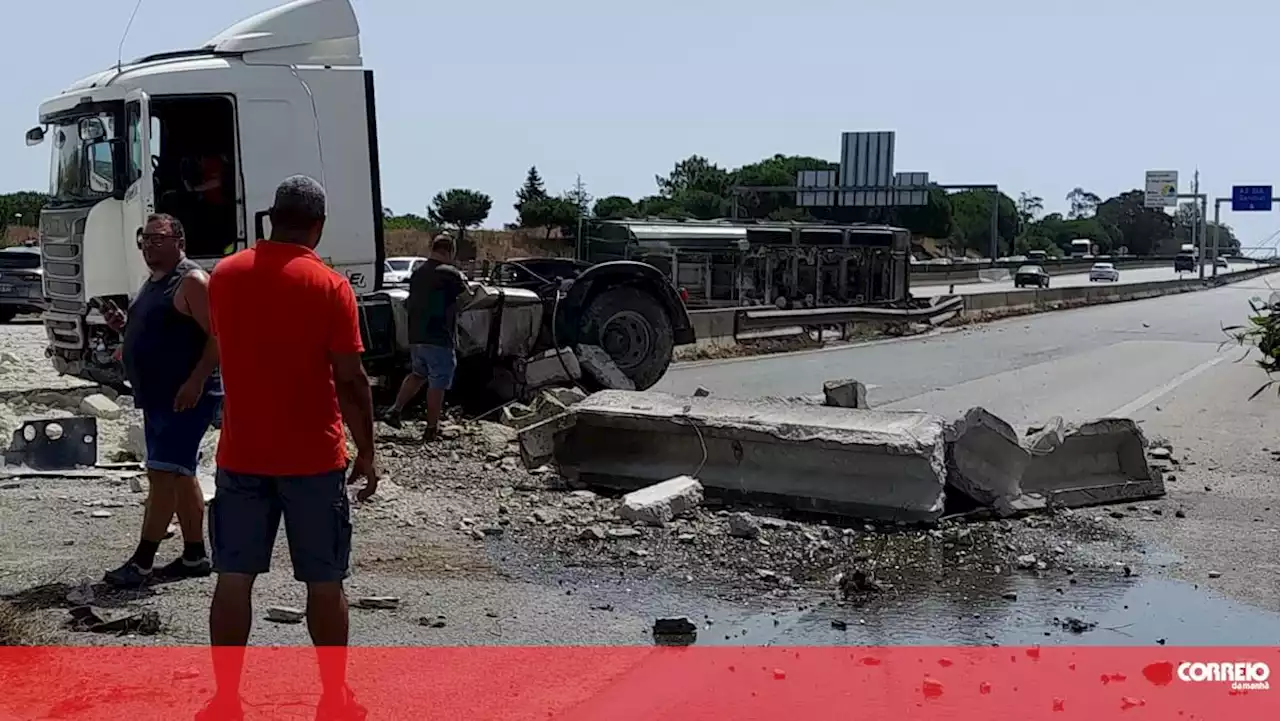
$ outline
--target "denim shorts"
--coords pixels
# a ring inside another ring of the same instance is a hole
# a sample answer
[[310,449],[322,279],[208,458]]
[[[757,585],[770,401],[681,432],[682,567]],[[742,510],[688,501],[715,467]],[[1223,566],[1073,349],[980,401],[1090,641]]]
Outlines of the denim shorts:
[[427,378],[429,389],[447,390],[451,388],[456,368],[456,358],[455,349],[451,347],[433,345],[415,344],[410,347],[411,370],[413,374],[421,378]]
[[146,449],[146,467],[150,470],[174,473],[185,476],[195,476],[199,461],[200,442],[220,412],[221,396],[205,394],[194,408],[179,412],[163,407],[144,409],[144,434]]
[[339,583],[348,576],[352,534],[345,468],[313,476],[262,476],[232,472],[219,468],[216,480],[216,493],[209,509],[209,531],[213,567],[216,572],[255,575],[268,573],[280,521],[283,517],[295,579],[305,583]]

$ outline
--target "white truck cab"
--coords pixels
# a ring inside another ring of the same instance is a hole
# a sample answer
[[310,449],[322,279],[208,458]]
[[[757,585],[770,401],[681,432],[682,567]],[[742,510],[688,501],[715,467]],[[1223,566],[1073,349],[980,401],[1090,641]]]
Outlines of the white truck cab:
[[384,258],[372,70],[362,68],[358,23],[349,0],[297,0],[234,25],[197,49],[156,54],[84,78],[39,107],[40,126],[27,133],[28,145],[51,141],[50,200],[40,218],[50,356],[61,372],[92,377],[85,367],[108,365],[100,315],[93,308],[94,299],[132,296],[148,274],[135,240],[149,213],[174,214],[187,228],[187,255],[207,266],[262,237],[265,214],[280,180],[299,172],[316,178],[328,189],[328,220],[318,254],[347,277],[359,295],[379,288]]

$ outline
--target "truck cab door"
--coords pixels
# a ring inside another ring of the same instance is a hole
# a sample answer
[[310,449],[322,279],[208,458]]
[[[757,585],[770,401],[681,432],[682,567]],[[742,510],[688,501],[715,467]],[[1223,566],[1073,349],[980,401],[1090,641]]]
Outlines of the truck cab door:
[[133,245],[138,233],[156,207],[154,170],[158,157],[158,138],[152,138],[152,121],[149,98],[146,92],[134,89],[125,95],[126,141],[125,153],[128,171],[129,185],[125,193],[121,237],[127,247],[121,249],[126,259],[130,287],[137,288],[146,277],[148,272],[140,254]]

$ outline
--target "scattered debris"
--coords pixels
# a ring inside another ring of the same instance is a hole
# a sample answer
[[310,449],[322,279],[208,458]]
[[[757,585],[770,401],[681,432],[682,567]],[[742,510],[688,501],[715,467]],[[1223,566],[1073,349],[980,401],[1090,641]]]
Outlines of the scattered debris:
[[660,618],[653,623],[652,634],[657,645],[672,646],[684,646],[691,645],[696,642],[697,628],[688,618],[681,617],[677,618]]
[[842,380],[828,380],[823,384],[824,406],[860,409],[870,408],[867,401],[867,392],[864,384],[854,379],[844,379]]
[[115,618],[109,617],[105,612],[88,605],[71,608],[69,624],[72,630],[106,634],[126,635],[131,634],[150,636],[158,634],[162,628],[158,612],[148,610]]
[[358,608],[373,610],[394,610],[398,608],[400,604],[400,598],[396,597],[382,596],[366,596],[357,598],[354,605]]
[[434,617],[423,616],[418,619],[417,623],[421,626],[439,629],[447,627],[447,619],[442,614]]
[[297,624],[305,620],[305,611],[296,608],[280,606],[272,606],[267,609],[266,616],[266,620],[278,623],[287,624]]
[[90,518],[100,519],[104,519],[112,517],[114,515],[109,511],[101,510],[97,510],[90,513]]
[[628,391],[635,391],[635,385],[631,378],[621,371],[608,353],[598,346],[582,344],[577,347],[577,354],[584,371],[604,387],[610,389]]
[[693,394],[696,397],[707,397],[711,395],[711,391],[703,386],[698,386],[695,390]]
[[662,526],[699,505],[703,499],[703,488],[700,482],[689,476],[680,476],[630,493],[624,496],[617,512],[622,519],[656,526]]
[[80,403],[79,409],[82,414],[103,420],[115,420],[120,418],[123,412],[119,405],[105,395],[99,393],[86,396]]
[[761,532],[761,525],[754,516],[746,512],[736,512],[729,515],[728,520],[730,535],[735,537],[749,539],[755,539],[759,537]]

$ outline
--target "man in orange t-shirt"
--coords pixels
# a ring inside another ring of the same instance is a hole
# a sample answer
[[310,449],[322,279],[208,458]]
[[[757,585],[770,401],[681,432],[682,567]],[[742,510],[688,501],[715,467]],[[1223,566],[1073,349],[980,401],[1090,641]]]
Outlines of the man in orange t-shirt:
[[[315,646],[321,647],[322,710],[331,718],[361,718],[363,713],[347,687],[345,673],[349,613],[342,583],[348,574],[352,530],[346,484],[366,479],[358,497],[362,501],[377,491],[371,385],[361,365],[362,346],[355,295],[346,279],[325,265],[314,251],[324,227],[326,196],[318,181],[295,175],[279,185],[270,214],[272,237],[217,264],[209,282],[212,330],[218,341],[225,396],[215,496],[208,514],[213,566],[218,578],[209,619],[218,691],[205,714],[205,718],[240,718],[239,680],[251,626],[251,592],[256,575],[268,572],[279,521],[284,520],[295,578],[307,585],[307,625]],[[358,450],[348,482],[344,419]]]

